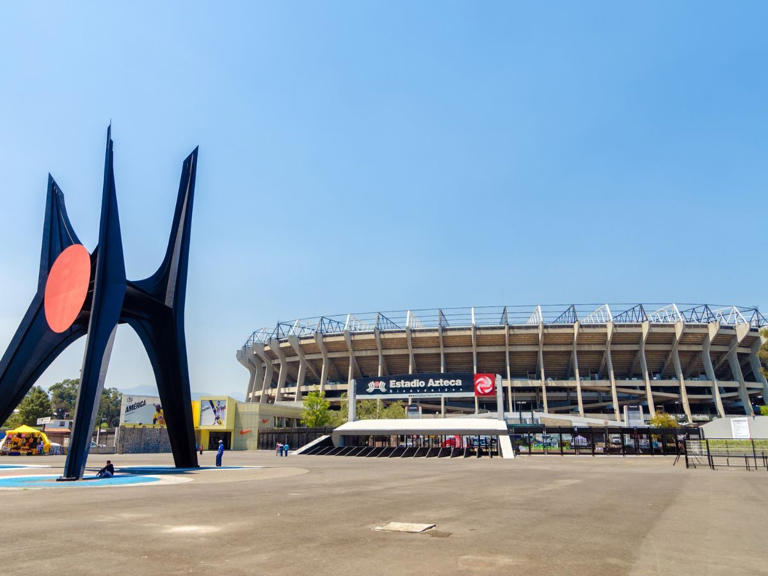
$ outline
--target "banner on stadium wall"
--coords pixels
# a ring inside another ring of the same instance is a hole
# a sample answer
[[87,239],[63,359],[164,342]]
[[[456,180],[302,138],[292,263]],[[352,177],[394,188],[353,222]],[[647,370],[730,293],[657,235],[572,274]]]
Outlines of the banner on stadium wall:
[[380,398],[399,399],[403,398],[489,396],[495,396],[499,377],[493,374],[453,373],[422,373],[418,374],[394,375],[385,377],[365,378],[359,378],[355,380],[355,397],[360,398]]
[[120,423],[131,425],[148,425],[165,426],[165,420],[162,405],[159,397],[143,396],[133,396],[124,394],[122,397]]
[[199,426],[219,426],[224,427],[226,422],[227,401],[224,399],[201,399],[200,404],[200,415]]

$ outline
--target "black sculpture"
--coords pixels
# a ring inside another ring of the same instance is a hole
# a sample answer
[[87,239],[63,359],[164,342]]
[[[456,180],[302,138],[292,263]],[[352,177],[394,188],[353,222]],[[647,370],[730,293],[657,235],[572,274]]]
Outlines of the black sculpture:
[[191,223],[197,159],[197,147],[184,161],[171,233],[166,253],[161,265],[153,275],[141,281],[126,280],[113,170],[113,145],[110,126],[107,133],[104,179],[98,246],[90,255],[80,243],[66,214],[63,195],[53,178],[49,176],[40,268],[37,292],[0,363],[0,422],[5,421],[45,369],[71,343],[87,333],[87,338],[75,415],[75,421],[62,480],[76,480],[82,477],[117,325],[126,322],[137,332],[147,352],[154,371],[176,467],[197,467],[184,327],[184,311]]

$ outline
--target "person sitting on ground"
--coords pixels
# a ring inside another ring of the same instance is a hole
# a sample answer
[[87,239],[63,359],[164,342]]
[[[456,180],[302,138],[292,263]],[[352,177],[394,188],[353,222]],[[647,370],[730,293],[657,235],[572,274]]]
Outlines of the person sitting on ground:
[[110,460],[107,460],[105,467],[104,467],[98,471],[97,476],[99,478],[110,478],[114,476],[115,470],[113,465]]

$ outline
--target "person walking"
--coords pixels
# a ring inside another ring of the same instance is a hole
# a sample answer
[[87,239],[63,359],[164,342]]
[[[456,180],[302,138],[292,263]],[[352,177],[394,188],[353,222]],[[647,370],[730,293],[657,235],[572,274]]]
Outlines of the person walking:
[[216,458],[216,466],[221,468],[222,464],[222,458],[225,448],[224,449],[224,444],[222,440],[219,440],[218,444],[218,448]]
[[282,456],[283,446],[283,444],[279,442],[276,445],[276,456]]
[[288,456],[290,445],[286,442],[283,446],[283,454],[286,458]]

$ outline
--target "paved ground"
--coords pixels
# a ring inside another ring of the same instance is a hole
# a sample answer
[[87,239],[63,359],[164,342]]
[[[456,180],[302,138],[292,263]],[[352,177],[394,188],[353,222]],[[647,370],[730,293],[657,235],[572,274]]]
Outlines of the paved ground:
[[[24,490],[0,490],[3,529],[0,544],[0,573],[7,576],[32,574],[144,576],[185,574],[354,575],[394,574],[656,575],[768,574],[765,549],[765,529],[768,507],[768,473],[672,467],[672,458],[521,457],[513,461],[425,459],[391,460],[302,456],[277,459],[271,452],[227,453],[224,464],[262,466],[266,468],[202,471],[180,477],[190,481],[165,485]],[[50,464],[60,468],[24,471],[0,469],[0,476],[59,473],[63,458],[2,458],[0,464]],[[423,534],[380,533],[372,528],[390,521],[435,522],[437,529]],[[117,465],[170,465],[170,455],[119,455],[112,458]],[[101,465],[106,457],[94,455],[88,465]],[[213,453],[204,454],[202,464],[212,465]]]

